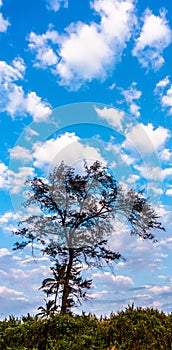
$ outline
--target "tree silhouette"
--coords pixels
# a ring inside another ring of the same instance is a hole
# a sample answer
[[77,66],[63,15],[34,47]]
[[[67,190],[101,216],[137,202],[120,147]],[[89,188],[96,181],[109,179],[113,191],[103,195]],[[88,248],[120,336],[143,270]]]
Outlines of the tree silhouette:
[[54,302],[55,301],[51,300],[46,301],[46,299],[44,299],[45,303],[45,307],[42,306],[38,307],[38,311],[39,309],[40,311],[41,312],[37,313],[37,316],[40,316],[42,318],[49,318],[51,314],[52,315],[54,312]]
[[44,279],[40,288],[39,289],[43,290],[47,297],[54,295],[54,308],[53,312],[54,314],[57,309],[57,301],[59,289],[60,287],[63,283],[65,275],[65,266],[61,266],[56,260],[54,267],[50,267],[50,271],[53,273],[53,277]]
[[100,162],[96,161],[89,167],[85,162],[84,167],[78,175],[73,168],[62,163],[50,174],[49,181],[40,178],[36,178],[27,182],[30,188],[29,197],[25,205],[28,206],[35,204],[42,210],[40,214],[30,216],[25,220],[21,222],[18,230],[14,233],[24,239],[20,242],[16,242],[14,249],[18,249],[23,248],[31,242],[32,246],[34,242],[40,243],[44,254],[48,254],[50,258],[55,264],[54,268],[50,269],[53,273],[53,279],[49,278],[44,280],[41,287],[44,291],[50,295],[54,295],[54,306],[57,307],[57,296],[61,302],[61,313],[69,312],[71,308],[87,296],[87,290],[90,288],[92,281],[83,278],[83,263],[90,267],[104,268],[105,263],[109,266],[121,258],[121,254],[111,250],[108,244],[108,240],[114,231],[116,222],[123,216],[127,225],[129,226],[131,233],[144,239],[149,239],[155,241],[154,229],[164,230],[153,208],[144,197],[142,192],[137,192],[132,189],[124,191],[107,168],[103,166]]

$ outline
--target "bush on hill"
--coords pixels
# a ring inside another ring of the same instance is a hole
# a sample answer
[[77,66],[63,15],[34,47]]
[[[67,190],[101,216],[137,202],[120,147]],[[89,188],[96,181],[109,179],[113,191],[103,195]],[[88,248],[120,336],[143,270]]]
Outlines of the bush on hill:
[[133,305],[128,307],[125,311],[121,311],[116,314],[111,314],[109,318],[103,318],[99,319],[92,315],[77,315],[73,316],[69,315],[55,315],[47,319],[42,320],[37,317],[33,317],[28,314],[20,319],[11,316],[0,323],[0,349],[3,350],[83,350],[123,350],[121,349],[130,350],[168,350],[172,349],[172,314],[167,315],[164,313],[154,309],[150,309],[134,308]]

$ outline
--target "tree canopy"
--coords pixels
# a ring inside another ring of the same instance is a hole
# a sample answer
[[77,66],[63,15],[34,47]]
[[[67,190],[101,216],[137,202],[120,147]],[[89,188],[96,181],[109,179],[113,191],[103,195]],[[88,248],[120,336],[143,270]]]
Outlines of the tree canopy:
[[89,166],[84,162],[84,168],[78,174],[72,166],[65,165],[63,161],[50,175],[48,180],[41,178],[35,178],[27,182],[29,188],[28,195],[28,199],[25,204],[26,207],[37,205],[40,209],[40,213],[29,216],[20,223],[18,229],[14,233],[23,239],[16,243],[14,249],[20,249],[29,244],[39,243],[44,254],[47,254],[54,263],[54,267],[50,267],[54,277],[45,279],[42,283],[41,289],[45,292],[48,297],[54,296],[54,312],[60,309],[61,313],[70,312],[71,308],[81,302],[87,295],[87,290],[92,286],[92,280],[83,278],[83,263],[90,267],[103,268],[105,263],[109,265],[117,261],[121,258],[121,254],[110,249],[108,244],[108,240],[113,233],[115,234],[115,226],[120,216],[122,216],[129,228],[131,233],[144,239],[155,241],[154,229],[164,230],[154,209],[144,196],[142,192],[138,192],[132,189],[125,190],[119,185],[114,177],[109,170],[98,161]]

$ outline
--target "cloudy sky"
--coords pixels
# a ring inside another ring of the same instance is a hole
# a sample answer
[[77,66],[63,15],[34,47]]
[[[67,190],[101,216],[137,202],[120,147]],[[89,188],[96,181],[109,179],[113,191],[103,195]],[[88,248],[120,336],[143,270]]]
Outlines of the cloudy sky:
[[85,270],[85,274],[89,275],[94,281],[90,301],[83,305],[82,309],[100,314],[118,310],[134,302],[136,306],[151,306],[171,313],[172,287],[171,265],[172,261],[171,211],[172,183],[171,119],[172,113],[172,3],[168,0],[137,0],[87,0],[83,1],[73,0],[0,0],[0,34],[1,46],[0,69],[0,230],[1,237],[0,252],[0,319],[10,314],[19,315],[29,312],[34,313],[38,306],[42,305],[44,296],[38,289],[42,280],[48,275],[48,259],[39,254],[33,259],[29,248],[21,253],[12,251],[15,238],[11,233],[24,213],[22,204],[25,193],[24,179],[39,175],[46,177],[61,160],[79,169],[83,159],[90,163],[98,159],[110,168],[119,182],[127,188],[142,189],[161,217],[162,222],[166,229],[165,233],[157,233],[158,243],[144,242],[131,236],[123,222],[117,223],[110,243],[112,248],[120,252],[127,259],[115,266],[114,275],[107,271]]

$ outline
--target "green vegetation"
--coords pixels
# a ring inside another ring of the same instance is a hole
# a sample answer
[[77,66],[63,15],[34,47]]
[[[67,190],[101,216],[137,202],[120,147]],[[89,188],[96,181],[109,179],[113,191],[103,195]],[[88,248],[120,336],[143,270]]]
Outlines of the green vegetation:
[[123,350],[144,350],[148,349],[153,350],[168,350],[172,349],[172,314],[167,315],[157,310],[148,308],[146,309],[136,308],[132,305],[125,310],[112,315],[108,318],[97,318],[93,315],[77,315],[73,316],[68,314],[59,314],[53,315],[44,320],[28,315],[19,319],[12,316],[5,320],[0,322],[0,349],[3,350],[83,350]]
[[131,234],[150,240],[155,241],[154,230],[164,230],[153,208],[143,196],[143,192],[137,192],[131,189],[124,191],[105,167],[98,162],[89,167],[84,165],[85,174],[76,174],[75,170],[62,162],[60,166],[54,170],[47,181],[38,177],[28,182],[29,189],[26,206],[35,205],[41,209],[40,214],[30,216],[19,224],[19,228],[14,233],[20,238],[13,249],[22,249],[29,244],[34,250],[34,243],[38,244],[41,251],[50,258],[50,276],[44,279],[40,288],[46,295],[45,305],[38,308],[38,313],[34,318],[29,315],[20,319],[11,318],[0,322],[0,350],[108,350],[129,349],[136,350],[157,349],[172,350],[172,315],[166,315],[158,310],[129,307],[125,310],[104,319],[91,315],[72,315],[72,307],[80,304],[87,296],[87,290],[91,289],[92,281],[83,277],[83,263],[90,268],[94,267],[102,270],[105,266],[113,269],[113,264],[122,258],[120,253],[110,250],[108,240],[113,232],[116,220],[123,216]]

